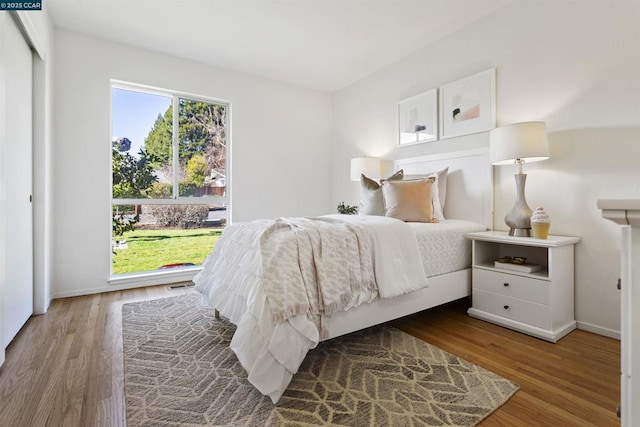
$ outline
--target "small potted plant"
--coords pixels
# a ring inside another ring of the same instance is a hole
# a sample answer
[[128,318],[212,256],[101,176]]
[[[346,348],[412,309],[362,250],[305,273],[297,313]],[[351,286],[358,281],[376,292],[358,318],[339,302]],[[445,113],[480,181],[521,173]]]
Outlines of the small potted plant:
[[351,215],[357,214],[358,208],[357,206],[353,206],[347,205],[346,206],[344,202],[340,202],[337,206],[337,209],[338,213],[342,214]]

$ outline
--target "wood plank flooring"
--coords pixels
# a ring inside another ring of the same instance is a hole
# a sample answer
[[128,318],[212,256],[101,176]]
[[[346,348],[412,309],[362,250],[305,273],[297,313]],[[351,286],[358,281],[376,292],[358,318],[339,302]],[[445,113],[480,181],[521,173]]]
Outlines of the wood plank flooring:
[[[0,370],[0,426],[22,427],[45,426],[126,426],[123,375],[121,307],[123,303],[173,296],[194,290],[169,290],[168,285],[55,300],[46,315],[32,317],[7,349],[6,362]],[[522,387],[508,402],[483,422],[481,426],[615,426],[620,424],[614,410],[619,403],[620,346],[618,341],[581,331],[574,331],[555,345],[466,316],[467,301],[462,301],[392,322],[396,327],[516,382]]]
[[446,306],[404,318],[392,323],[397,327],[447,351],[518,383],[521,389],[504,405],[483,422],[482,426],[519,426],[523,425],[542,426],[615,426],[620,424],[614,409],[619,405],[620,387],[620,345],[619,341],[578,330],[574,331],[555,344],[538,339],[466,316],[468,301],[460,301]]

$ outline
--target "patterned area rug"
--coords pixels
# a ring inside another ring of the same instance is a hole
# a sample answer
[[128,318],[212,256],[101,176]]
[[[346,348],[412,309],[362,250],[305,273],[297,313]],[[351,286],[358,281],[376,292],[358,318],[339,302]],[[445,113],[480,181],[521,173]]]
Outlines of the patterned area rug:
[[128,426],[288,426],[297,425],[388,426],[471,426],[478,423],[510,398],[518,390],[518,385],[387,325],[374,327],[325,342],[309,352],[303,364],[278,404],[274,405],[248,383],[245,372],[228,346],[236,327],[224,320],[216,320],[211,312],[200,307],[199,295],[184,295],[176,297],[123,305],[125,384]]

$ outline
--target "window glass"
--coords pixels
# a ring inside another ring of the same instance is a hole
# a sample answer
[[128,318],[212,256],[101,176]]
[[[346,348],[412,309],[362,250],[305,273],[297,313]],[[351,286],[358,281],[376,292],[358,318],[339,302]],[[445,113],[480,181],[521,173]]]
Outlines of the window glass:
[[179,197],[225,196],[226,180],[226,106],[222,105],[180,98],[179,103],[179,125],[178,136],[180,178]]
[[187,267],[201,264],[213,248],[227,221],[227,125],[228,105],[183,97],[169,91],[146,91],[133,85],[119,84],[112,87],[112,213],[112,275]]
[[171,160],[172,156],[172,97],[140,92],[118,88],[113,88],[112,93],[112,167],[113,173],[112,198],[173,198],[172,187],[173,169]]
[[136,210],[134,206],[114,206],[114,211],[121,215],[125,222],[138,215],[139,219],[132,228],[117,236],[114,231],[112,242],[112,274],[122,274],[156,270],[167,270],[201,264],[214,247],[226,223],[227,217],[227,209],[206,205],[139,205]]

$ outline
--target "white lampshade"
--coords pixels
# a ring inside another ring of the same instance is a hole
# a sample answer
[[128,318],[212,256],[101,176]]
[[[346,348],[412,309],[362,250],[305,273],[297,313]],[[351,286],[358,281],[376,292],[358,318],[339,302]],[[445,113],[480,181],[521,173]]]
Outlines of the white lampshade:
[[517,123],[493,129],[490,133],[490,159],[492,164],[499,165],[513,164],[516,159],[529,163],[537,161],[545,160],[549,158],[549,150],[545,122],[526,122],[524,123]]
[[381,163],[380,159],[371,157],[359,157],[351,159],[351,166],[350,173],[352,181],[359,181],[362,173],[369,178],[376,180],[381,178]]

